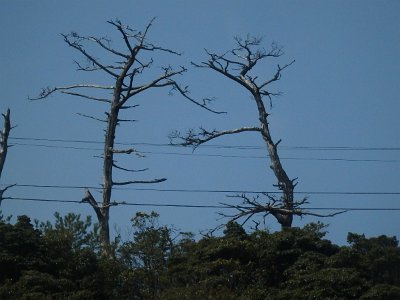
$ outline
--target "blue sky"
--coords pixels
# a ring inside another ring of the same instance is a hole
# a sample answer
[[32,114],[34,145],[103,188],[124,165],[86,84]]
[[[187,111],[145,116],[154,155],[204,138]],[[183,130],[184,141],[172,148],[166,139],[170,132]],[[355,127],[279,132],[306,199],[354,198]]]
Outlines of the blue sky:
[[[137,123],[120,125],[117,141],[125,143],[146,143],[167,144],[170,131],[199,127],[226,129],[257,125],[257,110],[247,93],[233,83],[207,70],[191,68],[190,62],[206,60],[204,48],[219,52],[233,47],[233,37],[247,35],[262,36],[266,48],[274,41],[284,46],[285,55],[275,61],[268,61],[256,70],[259,78],[266,78],[274,72],[277,63],[283,64],[295,59],[296,63],[284,72],[283,78],[273,87],[284,93],[274,103],[270,118],[270,126],[274,140],[282,139],[280,156],[290,178],[299,177],[298,192],[399,192],[400,159],[399,152],[400,142],[399,93],[400,50],[399,1],[71,1],[22,1],[0,0],[0,25],[0,111],[11,109],[12,123],[17,126],[12,132],[12,138],[34,138],[103,141],[103,124],[80,117],[77,113],[89,114],[101,117],[108,107],[59,94],[41,102],[29,102],[27,96],[35,96],[42,87],[78,83],[113,83],[105,76],[75,72],[73,61],[81,57],[64,43],[59,33],[74,31],[88,35],[107,36],[118,42],[120,38],[106,22],[117,18],[134,28],[142,29],[153,17],[157,17],[148,37],[155,43],[184,53],[181,57],[154,56],[156,68],[166,64],[187,66],[189,70],[179,81],[190,86],[192,97],[217,97],[211,108],[228,111],[228,115],[214,115],[191,104],[177,94],[169,96],[167,90],[152,91],[132,100],[141,106],[129,112],[129,118],[139,119]],[[136,186],[131,188],[273,191],[274,180],[260,137],[251,133],[221,138],[210,145],[239,145],[261,147],[254,150],[201,147],[195,151],[161,146],[137,145],[137,149],[146,153],[146,158],[127,157],[119,162],[129,168],[150,168],[141,178],[167,177],[167,182],[151,186]],[[98,186],[101,181],[101,161],[94,156],[101,154],[101,144],[63,143],[10,139],[15,146],[10,149],[1,183],[44,185]],[[381,234],[399,235],[400,211],[353,211],[322,221],[330,224],[328,238],[343,244],[349,231],[373,236]],[[213,205],[233,200],[220,193],[140,191],[141,190],[114,190],[113,199],[131,202]],[[183,231],[197,232],[219,225],[218,209],[153,208],[161,214],[161,223],[173,225]],[[310,207],[400,208],[399,195],[334,195],[310,194]],[[33,218],[52,221],[55,210],[61,213],[73,212],[94,215],[89,205],[19,201],[6,200],[1,207],[4,215],[27,214]],[[14,187],[6,194],[11,197],[79,200],[83,197],[83,189],[70,189]],[[129,234],[129,220],[136,210],[151,211],[151,207],[119,206],[111,209],[111,228],[124,236]],[[292,149],[303,146],[324,147],[362,147],[368,150],[306,150]],[[265,226],[272,231],[278,228],[275,218],[267,217]],[[295,220],[294,225],[299,226],[318,219],[307,217]],[[127,179],[126,175],[116,171],[116,178]],[[391,148],[387,150],[371,150],[371,148]],[[99,50],[95,55],[101,58],[103,53]],[[346,160],[315,160],[337,158]],[[66,147],[91,148],[87,149],[71,149]]]

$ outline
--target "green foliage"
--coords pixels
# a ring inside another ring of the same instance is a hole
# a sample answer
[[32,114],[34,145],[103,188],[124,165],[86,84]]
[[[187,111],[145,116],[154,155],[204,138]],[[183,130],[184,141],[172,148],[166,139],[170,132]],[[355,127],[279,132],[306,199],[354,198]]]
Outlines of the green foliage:
[[3,215],[1,209],[0,211],[0,223],[5,223],[10,222],[11,218],[12,220],[12,215],[6,216]]
[[225,237],[228,238],[237,238],[239,239],[244,238],[246,237],[246,233],[242,226],[241,227],[238,223],[231,221],[227,223],[226,226],[225,230],[223,232]]
[[360,299],[367,300],[379,300],[396,299],[400,299],[400,286],[397,285],[397,286],[385,284],[378,284],[373,286],[367,291],[367,292],[360,297]]
[[158,221],[159,215],[153,211],[149,214],[138,212],[132,219],[132,226],[134,230],[133,239],[122,244],[118,251],[120,260],[126,269],[123,275],[125,280],[128,284],[124,284],[125,296],[129,298],[133,298],[137,297],[147,299],[153,299],[157,298],[163,288],[165,280],[163,276],[167,265],[167,261],[173,247],[173,242],[171,236],[174,230],[166,226],[159,226]]
[[44,263],[43,261],[44,253],[40,243],[40,232],[34,229],[30,222],[30,219],[26,216],[19,216],[17,222],[14,226],[6,223],[0,223],[0,270],[2,270],[0,274],[0,282],[7,279],[13,281],[17,280],[21,275],[22,271],[26,269],[41,269]]
[[384,283],[396,285],[400,285],[400,268],[398,267],[400,264],[400,250],[397,239],[394,237],[381,236],[368,239],[363,235],[360,235],[349,233],[348,238],[348,242],[350,243],[352,256],[354,258],[353,263],[359,269],[360,269],[366,279],[378,283]]
[[109,292],[103,289],[103,285],[100,264],[101,260],[93,248],[88,246],[89,238],[95,233],[87,231],[90,226],[88,221],[81,221],[79,215],[68,214],[64,218],[57,214],[54,227],[47,223],[39,225],[36,230],[27,216],[19,216],[15,225],[0,222],[0,299],[102,299]]
[[67,244],[67,246],[75,250],[78,250],[82,248],[88,247],[94,251],[99,250],[100,245],[98,233],[98,224],[92,224],[91,217],[87,216],[85,220],[81,220],[81,216],[78,214],[69,213],[63,217],[58,213],[54,213],[55,219],[54,227],[50,222],[42,223],[37,223],[37,228],[43,232],[46,239],[60,244]]
[[0,219],[0,299],[189,299],[237,299],[242,300],[283,299],[400,299],[400,249],[396,238],[383,236],[367,238],[363,235],[349,233],[348,238],[349,245],[340,247],[323,238],[325,227],[322,223],[309,224],[302,228],[290,228],[280,232],[270,233],[258,230],[248,234],[238,223],[228,223],[222,237],[205,237],[195,242],[192,234],[178,232],[171,227],[159,225],[157,213],[137,213],[132,219],[133,239],[114,245],[116,255],[112,258],[101,256],[96,226],[92,225],[90,218],[82,219],[79,215],[71,214],[64,216],[56,214],[54,224],[36,222],[35,228],[27,216],[20,216],[14,225]]

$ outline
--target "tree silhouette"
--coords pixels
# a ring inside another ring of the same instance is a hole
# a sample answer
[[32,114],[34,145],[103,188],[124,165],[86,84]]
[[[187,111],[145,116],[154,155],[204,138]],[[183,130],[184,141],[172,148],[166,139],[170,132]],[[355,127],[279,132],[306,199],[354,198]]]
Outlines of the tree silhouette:
[[242,199],[243,203],[239,205],[224,204],[229,208],[235,208],[237,213],[230,215],[222,214],[234,221],[244,218],[244,223],[256,214],[273,215],[283,228],[291,227],[294,215],[332,216],[336,214],[326,215],[321,215],[305,211],[300,207],[307,202],[306,198],[298,200],[294,199],[294,190],[297,184],[297,178],[291,179],[287,174],[278,155],[278,146],[281,140],[274,142],[270,130],[268,118],[269,114],[263,100],[268,99],[271,109],[273,97],[280,95],[280,92],[271,91],[272,84],[281,79],[283,71],[293,64],[295,60],[283,65],[278,64],[270,79],[261,79],[257,76],[252,74],[255,67],[265,59],[280,58],[283,54],[282,48],[275,43],[272,44],[270,50],[260,47],[262,39],[248,36],[244,38],[235,37],[235,47],[221,54],[214,53],[207,50],[208,59],[200,63],[192,63],[195,67],[209,69],[220,74],[241,86],[249,92],[257,108],[259,126],[248,126],[235,129],[219,131],[215,130],[208,130],[202,127],[198,131],[190,130],[185,134],[175,130],[170,136],[171,143],[186,146],[191,146],[195,148],[207,142],[223,136],[246,132],[254,132],[260,135],[265,143],[268,156],[270,160],[270,168],[273,172],[277,181],[275,185],[281,192],[280,198],[270,194],[263,195],[267,200],[266,204],[260,203],[260,195],[251,198],[244,194],[232,196]]

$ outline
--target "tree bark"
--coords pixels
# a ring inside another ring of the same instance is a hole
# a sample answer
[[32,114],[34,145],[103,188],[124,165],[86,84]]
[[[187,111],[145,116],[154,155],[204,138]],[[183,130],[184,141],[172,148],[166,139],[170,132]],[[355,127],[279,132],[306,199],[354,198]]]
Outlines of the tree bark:
[[4,123],[2,133],[1,131],[0,148],[0,179],[6,159],[8,148],[8,139],[11,128],[10,117],[10,109],[7,109],[6,113],[2,114],[4,119]]
[[[103,203],[103,207],[101,208],[102,218],[103,221],[100,225],[100,232],[103,244],[108,246],[110,243],[110,238],[108,221],[109,219],[109,206],[111,199],[113,180],[113,169],[114,155],[113,151],[115,138],[116,129],[118,122],[118,114],[119,110],[118,105],[118,98],[114,98],[107,121],[107,127],[105,137],[104,147],[103,176],[103,193],[102,197]],[[116,94],[114,97],[118,97]]]
[[[270,158],[270,167],[273,171],[276,178],[278,182],[277,187],[282,191],[283,195],[283,207],[289,211],[293,209],[294,196],[293,198],[295,184],[289,178],[281,164],[277,149],[279,142],[275,143],[273,141],[269,129],[267,118],[268,115],[265,109],[265,106],[260,95],[256,93],[254,96],[255,103],[256,102],[259,114],[259,118],[261,125],[261,133],[263,139],[266,144],[268,153]],[[272,210],[272,214],[282,226],[282,229],[287,227],[291,227],[293,219],[293,214],[283,214],[279,212],[273,212]]]
[[[3,128],[1,132],[0,133],[0,179],[2,176],[3,168],[5,163],[8,151],[9,146],[8,143],[9,134],[11,130],[10,113],[10,109],[7,109],[6,113],[2,115],[4,119]],[[5,189],[0,189],[0,206],[3,199],[5,199],[3,196],[4,192],[9,188],[13,186],[14,185],[12,185],[4,188]]]

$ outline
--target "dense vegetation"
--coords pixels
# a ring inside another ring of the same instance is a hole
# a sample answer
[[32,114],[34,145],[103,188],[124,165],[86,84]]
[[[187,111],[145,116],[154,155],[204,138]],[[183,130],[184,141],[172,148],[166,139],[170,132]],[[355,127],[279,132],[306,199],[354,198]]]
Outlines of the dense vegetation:
[[370,238],[352,233],[348,234],[348,246],[338,246],[324,238],[324,225],[312,223],[301,229],[292,228],[279,232],[256,231],[248,233],[238,224],[229,222],[222,237],[204,237],[196,242],[191,234],[179,233],[171,228],[158,225],[158,214],[137,213],[132,220],[133,234],[131,241],[115,241],[112,246],[113,257],[105,257],[101,255],[96,225],[91,224],[90,217],[83,220],[79,215],[71,214],[64,216],[57,215],[54,224],[33,222],[26,216],[19,216],[15,224],[4,218],[0,218],[0,299],[253,299],[400,299],[400,249],[396,238],[384,236]]

